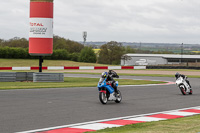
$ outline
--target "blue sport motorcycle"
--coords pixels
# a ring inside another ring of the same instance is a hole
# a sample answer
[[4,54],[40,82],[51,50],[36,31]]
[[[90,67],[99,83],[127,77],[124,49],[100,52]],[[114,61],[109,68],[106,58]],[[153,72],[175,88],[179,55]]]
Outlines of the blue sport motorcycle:
[[[99,91],[99,99],[102,104],[105,104],[109,101],[115,101],[116,103],[120,103],[122,99],[122,96],[120,91],[118,89],[118,94],[116,94],[113,87],[112,88],[112,83],[110,83],[108,82],[107,84],[106,79],[108,78],[100,78],[100,79],[97,86]],[[116,81],[116,85],[118,88],[118,81]]]

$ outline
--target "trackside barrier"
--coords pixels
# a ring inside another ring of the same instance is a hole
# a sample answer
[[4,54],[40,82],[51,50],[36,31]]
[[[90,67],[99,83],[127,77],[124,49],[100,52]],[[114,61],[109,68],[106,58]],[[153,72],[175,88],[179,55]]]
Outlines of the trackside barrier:
[[79,69],[82,70],[94,70],[94,66],[80,66]]
[[29,81],[33,81],[33,72],[0,72],[0,82],[16,82]]
[[12,70],[12,67],[0,67],[0,70]]
[[200,67],[184,66],[147,66],[146,70],[147,69],[191,69],[200,70]]
[[146,66],[134,66],[134,69],[146,69]]
[[64,82],[64,74],[62,73],[33,73],[33,82]]
[[[33,70],[39,70],[39,67],[30,67],[32,71]],[[43,70],[47,70],[47,67],[42,67]]]
[[79,67],[75,66],[66,67],[65,65],[64,69],[79,69]]
[[[49,66],[47,67],[42,67],[43,70],[66,70],[70,69],[75,70],[88,70],[103,69],[113,69],[117,70],[128,69],[147,69],[146,66]],[[0,67],[0,70],[39,70],[39,67]]]
[[94,69],[108,69],[108,66],[95,66]]
[[122,66],[121,69],[134,69],[134,66]]
[[22,82],[26,81],[41,82],[64,82],[64,74],[62,73],[42,73],[26,72],[0,72],[0,82]]
[[48,69],[46,70],[64,70],[64,66],[50,66],[46,68]]
[[118,68],[120,71],[121,67],[122,66],[108,66],[108,69],[112,70],[113,69],[117,70]]
[[27,78],[27,81],[33,81],[33,73],[35,72],[27,72],[27,76],[26,74]]
[[27,72],[16,72],[16,81],[27,81]]
[[12,70],[31,70],[31,68],[29,67],[12,67],[11,71]]
[[0,82],[15,82],[16,80],[16,72],[0,72]]

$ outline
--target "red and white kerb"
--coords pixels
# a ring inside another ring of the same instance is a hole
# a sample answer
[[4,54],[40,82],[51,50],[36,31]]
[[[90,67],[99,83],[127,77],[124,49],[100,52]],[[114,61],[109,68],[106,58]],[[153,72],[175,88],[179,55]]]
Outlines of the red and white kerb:
[[53,2],[30,2],[30,22],[29,41],[29,53],[30,55],[41,56],[47,56],[52,54],[53,52]]

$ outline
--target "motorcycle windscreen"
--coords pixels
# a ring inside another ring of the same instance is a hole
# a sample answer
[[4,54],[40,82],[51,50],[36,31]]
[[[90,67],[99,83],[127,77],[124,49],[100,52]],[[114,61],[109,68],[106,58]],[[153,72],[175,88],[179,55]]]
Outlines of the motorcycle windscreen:
[[182,83],[183,82],[183,78],[181,77],[179,77],[176,81],[176,83]]

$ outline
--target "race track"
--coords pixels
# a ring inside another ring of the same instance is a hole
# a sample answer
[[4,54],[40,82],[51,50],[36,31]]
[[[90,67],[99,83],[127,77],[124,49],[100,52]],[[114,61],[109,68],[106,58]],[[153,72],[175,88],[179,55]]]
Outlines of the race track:
[[[65,125],[111,118],[128,116],[132,115],[136,115],[148,113],[158,112],[170,110],[189,107],[200,106],[199,102],[200,98],[199,79],[189,78],[189,80],[192,86],[194,94],[190,95],[183,96],[175,85],[141,86],[119,87],[123,97],[122,103],[118,104],[114,102],[110,102],[106,105],[101,104],[98,98],[98,92],[96,87],[80,88],[57,88],[41,89],[7,90],[0,90],[0,133],[10,133],[31,130]],[[154,77],[148,77],[120,76],[120,78],[136,79],[155,80],[170,81],[174,81],[174,78]],[[65,76],[78,77],[99,77],[99,75],[93,75],[65,74]]]

